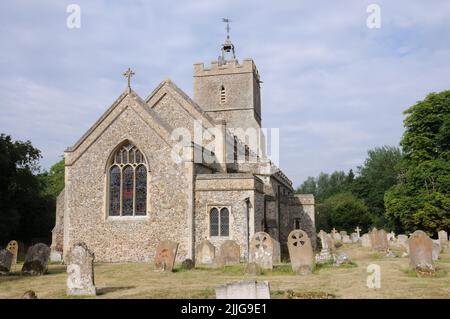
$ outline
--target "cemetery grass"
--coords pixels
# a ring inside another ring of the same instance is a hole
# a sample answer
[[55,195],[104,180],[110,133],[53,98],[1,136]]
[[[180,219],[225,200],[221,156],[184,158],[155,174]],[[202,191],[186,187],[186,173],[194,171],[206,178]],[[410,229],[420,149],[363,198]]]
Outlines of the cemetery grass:
[[[391,258],[356,245],[343,245],[337,252],[345,252],[353,262],[352,266],[338,267],[330,265],[316,267],[312,274],[303,276],[292,274],[289,264],[276,265],[272,271],[263,271],[261,275],[256,276],[244,274],[245,264],[215,268],[211,267],[202,267],[192,270],[181,269],[181,265],[177,265],[173,273],[154,272],[150,263],[117,264],[95,264],[95,281],[98,293],[94,298],[215,298],[214,288],[223,283],[245,279],[267,280],[270,284],[272,298],[450,298],[450,253],[441,254],[441,259],[436,262],[438,270],[435,277],[418,277],[412,271],[408,270],[409,258]],[[43,276],[25,276],[20,274],[21,263],[13,266],[11,275],[0,277],[0,298],[20,298],[24,292],[31,289],[35,291],[39,298],[66,298],[66,282],[67,276],[65,266],[60,264],[50,264],[48,273]],[[373,263],[381,266],[381,289],[368,289],[366,285],[367,274],[366,267]]]

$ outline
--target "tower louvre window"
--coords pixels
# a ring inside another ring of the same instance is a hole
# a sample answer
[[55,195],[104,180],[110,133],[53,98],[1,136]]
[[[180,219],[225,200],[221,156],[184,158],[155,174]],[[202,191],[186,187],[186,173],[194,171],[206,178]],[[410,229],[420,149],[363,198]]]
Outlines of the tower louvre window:
[[224,86],[222,84],[220,91],[220,102],[221,104],[226,103],[226,90]]

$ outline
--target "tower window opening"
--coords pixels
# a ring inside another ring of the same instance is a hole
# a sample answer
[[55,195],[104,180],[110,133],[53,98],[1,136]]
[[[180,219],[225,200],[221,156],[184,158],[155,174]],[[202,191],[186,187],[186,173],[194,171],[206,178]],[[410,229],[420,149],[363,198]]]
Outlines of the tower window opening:
[[220,102],[221,104],[226,103],[226,90],[224,86],[221,86],[220,93]]

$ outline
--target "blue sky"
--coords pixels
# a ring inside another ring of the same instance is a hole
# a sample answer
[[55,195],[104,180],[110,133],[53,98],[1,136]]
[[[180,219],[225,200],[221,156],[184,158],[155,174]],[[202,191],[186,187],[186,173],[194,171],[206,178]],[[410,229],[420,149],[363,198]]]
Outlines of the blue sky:
[[[197,0],[193,1],[33,1],[1,0],[0,5],[0,132],[10,134],[14,139],[29,140],[43,152],[41,164],[45,169],[58,160],[66,147],[72,145],[111,104],[127,85],[122,73],[130,66],[136,72],[132,87],[144,98],[163,80],[169,77],[188,94],[192,93],[193,62],[208,63],[217,58],[225,33],[221,17],[232,18],[231,34],[239,59],[253,57],[261,75],[263,126],[267,128],[280,128],[280,165],[297,187],[307,176],[315,176],[322,171],[346,170],[355,168],[363,162],[369,149],[383,145],[398,145],[402,132],[403,111],[430,92],[450,89],[450,1],[440,1],[233,1]],[[66,27],[67,6],[73,2],[81,6],[81,29],[70,29]],[[373,2],[381,7],[381,29],[370,29],[366,26],[367,6]]]

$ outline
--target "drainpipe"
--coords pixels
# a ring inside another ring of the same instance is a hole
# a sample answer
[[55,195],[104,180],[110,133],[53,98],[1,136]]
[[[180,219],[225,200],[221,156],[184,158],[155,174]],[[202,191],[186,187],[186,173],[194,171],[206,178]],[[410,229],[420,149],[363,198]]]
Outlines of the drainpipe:
[[247,239],[246,237],[247,245],[247,260],[249,263],[250,259],[250,221],[249,210],[250,198],[248,197],[245,198],[246,208],[246,217],[247,235]]

